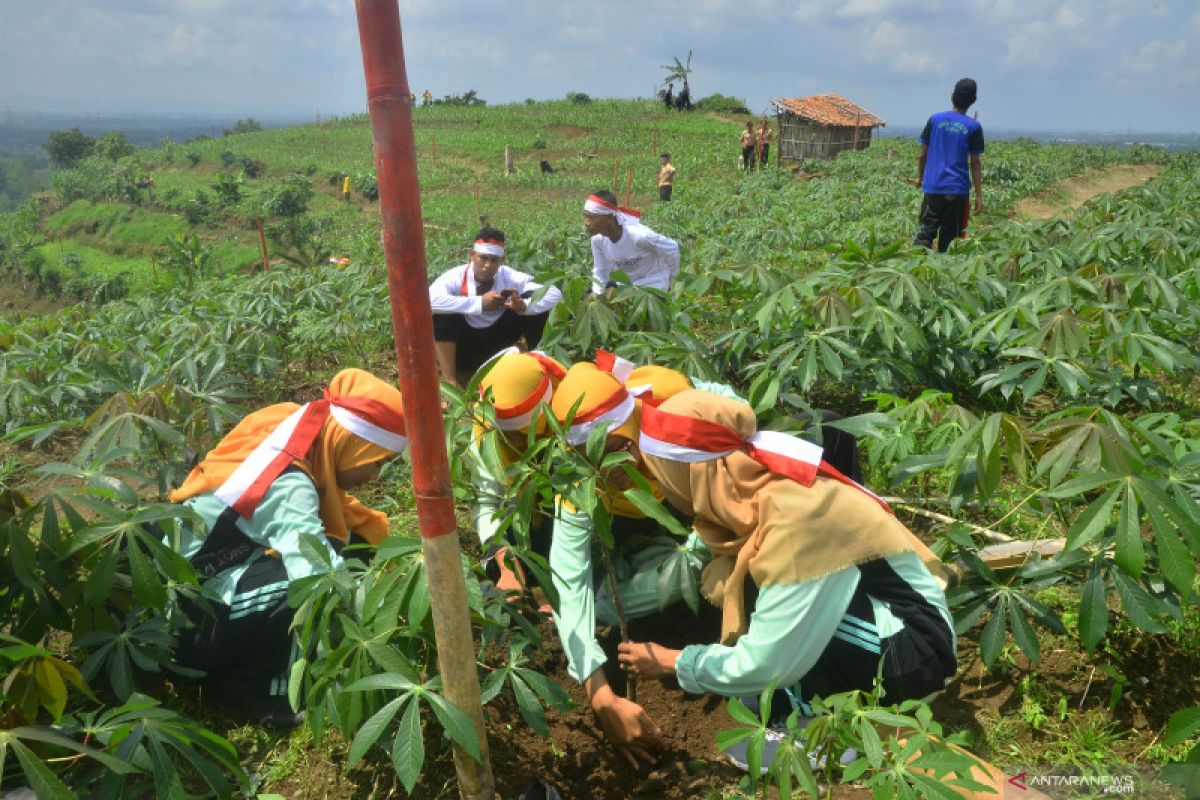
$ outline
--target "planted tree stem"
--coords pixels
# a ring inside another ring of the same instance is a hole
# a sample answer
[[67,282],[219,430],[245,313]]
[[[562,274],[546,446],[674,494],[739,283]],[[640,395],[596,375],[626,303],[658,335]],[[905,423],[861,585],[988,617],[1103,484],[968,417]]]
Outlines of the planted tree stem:
[[[600,547],[601,552],[607,574],[607,579],[614,598],[614,604],[617,612],[620,632],[622,642],[629,642],[627,619],[624,611],[623,602],[618,587],[614,568],[610,553],[607,547]],[[629,700],[636,702],[637,688],[637,679],[632,676],[627,676],[627,686],[626,695]]]

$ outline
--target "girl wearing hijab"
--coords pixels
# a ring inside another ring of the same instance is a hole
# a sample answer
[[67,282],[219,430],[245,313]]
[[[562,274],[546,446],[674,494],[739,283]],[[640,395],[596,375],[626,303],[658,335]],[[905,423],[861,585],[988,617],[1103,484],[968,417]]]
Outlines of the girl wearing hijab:
[[781,433],[757,431],[755,416],[747,405],[695,389],[675,395],[657,408],[643,409],[639,446],[647,468],[673,506],[695,517],[695,528],[714,557],[703,575],[702,591],[722,612],[721,643],[672,650],[653,643],[620,644],[618,660],[630,674],[641,677],[675,676],[685,692],[751,696],[777,680],[779,687],[771,712],[778,723],[797,706],[808,715],[810,698],[855,689],[870,689],[882,661],[883,685],[888,703],[921,697],[941,689],[956,670],[953,624],[939,580],[940,560],[894,517],[883,501],[824,462],[820,447]]
[[341,566],[341,548],[352,540],[376,544],[389,533],[386,514],[364,507],[349,491],[378,477],[382,464],[405,450],[406,444],[402,397],[396,388],[361,370],[348,368],[334,376],[323,399],[300,406],[292,403],[275,404],[248,415],[220,441],[169,499],[187,505],[203,521],[203,532],[184,530],[176,546],[220,600],[211,613],[194,606],[184,608],[192,625],[181,633],[176,662],[205,673],[205,684],[217,702],[263,724],[283,726],[299,722],[287,701],[287,674],[293,646],[289,628],[293,613],[286,602],[290,582]]
[[[526,447],[530,426],[534,425],[536,433],[544,433],[546,426],[544,416],[555,389],[566,373],[565,368],[555,360],[537,351],[522,352],[513,347],[480,368],[487,371],[478,382],[481,401],[492,405],[495,427],[502,435],[498,449],[499,463],[490,467],[478,450],[489,427],[481,417],[476,419],[473,443],[468,455],[475,491],[474,522],[481,546],[487,554],[485,570],[499,589],[523,591],[525,582],[508,563],[507,551],[514,538],[511,528],[505,536],[499,535],[506,514],[504,504],[509,482],[503,472],[519,460]],[[528,532],[530,548],[544,558],[549,555],[550,525],[535,525]]]

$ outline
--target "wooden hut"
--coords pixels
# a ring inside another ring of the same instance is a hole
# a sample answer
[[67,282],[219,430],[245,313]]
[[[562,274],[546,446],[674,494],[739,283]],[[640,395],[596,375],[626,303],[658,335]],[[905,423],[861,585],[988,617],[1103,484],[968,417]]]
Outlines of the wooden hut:
[[777,110],[778,128],[778,157],[782,160],[799,160],[811,158],[833,158],[838,152],[849,149],[860,150],[869,146],[874,128],[885,126],[885,121],[838,94],[824,94],[797,98],[779,98],[771,101]]

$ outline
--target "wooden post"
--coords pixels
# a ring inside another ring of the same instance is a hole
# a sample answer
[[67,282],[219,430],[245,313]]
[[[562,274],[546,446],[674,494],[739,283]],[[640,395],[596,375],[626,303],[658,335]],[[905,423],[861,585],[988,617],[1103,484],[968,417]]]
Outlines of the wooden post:
[[438,665],[446,698],[469,716],[480,747],[478,760],[457,744],[452,749],[461,798],[465,800],[494,800],[496,794],[481,703],[474,642],[458,537],[435,356],[411,101],[405,68],[398,3],[394,0],[355,0],[379,185],[379,202],[398,377],[403,397],[411,463],[411,481],[427,574]]
[[618,162],[615,158],[614,160],[613,171],[612,188],[613,194],[617,196],[618,190],[618,171],[619,167]]
[[504,161],[505,174],[511,176],[514,171],[514,165],[512,149],[510,144],[505,144]]
[[263,271],[268,271],[269,265],[268,253],[262,216],[261,215],[257,217],[257,226],[260,237],[260,242],[263,261]]

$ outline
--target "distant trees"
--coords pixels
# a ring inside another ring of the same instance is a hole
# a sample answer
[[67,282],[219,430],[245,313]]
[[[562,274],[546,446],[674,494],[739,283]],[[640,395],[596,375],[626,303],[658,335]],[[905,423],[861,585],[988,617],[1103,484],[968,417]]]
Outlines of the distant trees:
[[232,129],[223,129],[223,136],[255,132],[263,130],[263,125],[253,118],[245,118],[247,119],[238,120],[234,125]]
[[69,130],[54,132],[49,135],[43,146],[51,163],[61,169],[70,169],[84,159],[93,155],[99,155],[111,161],[116,161],[133,153],[136,148],[127,138],[124,132],[117,130],[111,131],[98,138],[93,137],[81,132],[77,127]]
[[77,128],[73,128],[67,131],[59,131],[50,134],[43,146],[52,164],[56,167],[65,169],[73,167],[76,163],[93,154],[95,150],[96,140],[92,137],[83,133]]

